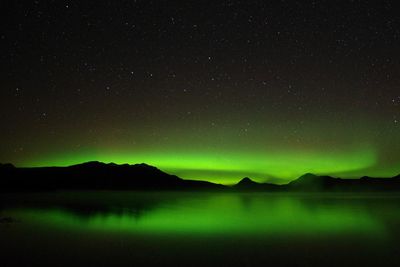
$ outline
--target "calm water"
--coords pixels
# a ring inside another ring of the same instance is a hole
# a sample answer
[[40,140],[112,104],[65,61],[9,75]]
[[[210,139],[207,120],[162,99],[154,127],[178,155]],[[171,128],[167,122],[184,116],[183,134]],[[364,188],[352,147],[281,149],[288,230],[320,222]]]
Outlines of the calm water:
[[184,266],[251,266],[255,265],[286,266],[398,266],[400,259],[400,200],[400,195],[392,194],[373,195],[368,194],[295,194],[241,193],[169,193],[105,192],[63,192],[39,194],[14,194],[2,196],[0,204],[0,266],[30,266],[34,263],[44,266],[97,266],[101,265],[126,266],[161,265]]

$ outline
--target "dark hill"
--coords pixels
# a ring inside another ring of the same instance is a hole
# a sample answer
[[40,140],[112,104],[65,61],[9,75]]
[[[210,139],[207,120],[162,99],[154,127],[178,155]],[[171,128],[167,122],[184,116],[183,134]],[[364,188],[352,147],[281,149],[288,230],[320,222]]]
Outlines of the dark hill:
[[224,186],[202,181],[198,181],[184,180],[176,176],[165,173],[155,167],[143,164],[128,165],[130,164],[118,165],[113,163],[107,164],[95,161],[66,167],[15,168],[4,165],[0,165],[0,191],[36,191],[59,190],[214,190],[226,188]]
[[320,191],[329,189],[337,183],[337,178],[335,178],[328,176],[319,176],[309,173],[308,173],[301,176],[297,179],[293,181],[292,181],[286,186],[290,189],[295,190],[307,190]]
[[[119,165],[112,163],[107,164],[93,161],[66,167],[15,168],[12,164],[0,164],[0,192],[23,191],[76,190],[195,190],[223,190],[229,187],[204,181],[185,180],[173,175],[168,174],[155,167],[143,163],[132,165],[127,164]],[[315,192],[334,191],[346,192],[369,191],[400,191],[400,175],[392,178],[373,178],[365,176],[359,179],[344,179],[327,176],[319,176],[308,173],[285,185],[277,185],[269,183],[258,183],[246,177],[230,188],[236,191],[311,191]]]
[[11,163],[6,163],[4,164],[0,163],[0,170],[4,169],[8,169],[15,168],[14,165],[10,164]]
[[373,178],[365,176],[359,179],[346,179],[336,178],[329,176],[319,176],[311,173],[307,173],[285,185],[278,185],[266,183],[257,183],[248,178],[244,178],[237,184],[232,187],[236,190],[245,191],[273,191],[296,192],[369,192],[378,191],[382,192],[393,191],[400,191],[400,175],[392,178]]
[[328,176],[319,176],[312,174],[306,174],[302,176],[286,185],[287,190],[294,191],[349,191],[353,192],[358,191],[400,191],[400,175],[392,178],[373,178],[365,176],[359,179],[347,179],[335,178]]
[[245,177],[236,184],[237,187],[250,187],[259,185],[259,183],[255,182],[249,178],[247,177]]
[[235,185],[234,184],[233,189],[243,191],[275,191],[279,190],[280,186],[278,185],[267,183],[258,183],[254,181],[247,177],[246,177],[241,180]]

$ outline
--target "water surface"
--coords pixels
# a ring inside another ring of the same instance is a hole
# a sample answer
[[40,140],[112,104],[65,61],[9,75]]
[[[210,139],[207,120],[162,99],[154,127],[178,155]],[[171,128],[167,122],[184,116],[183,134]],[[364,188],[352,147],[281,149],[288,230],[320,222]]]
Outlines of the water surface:
[[5,256],[2,261],[10,265],[28,265],[32,263],[55,266],[120,265],[159,265],[172,264],[176,266],[227,265],[248,266],[265,264],[296,266],[355,266],[375,264],[391,266],[400,260],[398,245],[400,241],[400,213],[399,206],[400,194],[282,194],[260,193],[189,193],[155,192],[149,193],[127,192],[60,192],[36,194],[11,194],[2,196],[0,218],[13,218],[0,223],[0,247]]

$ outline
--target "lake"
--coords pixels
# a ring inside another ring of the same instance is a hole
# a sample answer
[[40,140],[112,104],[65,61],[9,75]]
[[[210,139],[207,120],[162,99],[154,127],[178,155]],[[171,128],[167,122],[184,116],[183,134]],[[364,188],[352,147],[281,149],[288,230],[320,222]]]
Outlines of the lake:
[[262,266],[394,266],[400,262],[400,194],[334,193],[321,194],[265,193],[231,193],[135,192],[56,192],[52,193],[18,194],[5,194],[0,197],[0,266],[149,266]]

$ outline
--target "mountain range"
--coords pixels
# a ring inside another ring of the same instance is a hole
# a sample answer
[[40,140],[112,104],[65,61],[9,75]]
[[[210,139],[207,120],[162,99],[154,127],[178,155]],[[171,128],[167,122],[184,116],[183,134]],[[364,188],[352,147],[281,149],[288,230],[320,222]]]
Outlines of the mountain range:
[[127,164],[119,165],[112,163],[107,164],[95,161],[64,167],[52,167],[18,168],[10,164],[0,164],[0,192],[12,192],[16,191],[23,192],[58,190],[163,190],[186,191],[263,191],[268,192],[291,191],[336,191],[340,192],[369,191],[400,191],[400,175],[390,178],[373,178],[365,176],[358,179],[344,179],[327,176],[319,176],[308,173],[284,185],[278,185],[270,183],[258,183],[246,177],[233,186],[226,186],[205,181],[187,180],[165,173],[157,168],[143,163],[131,165]]

